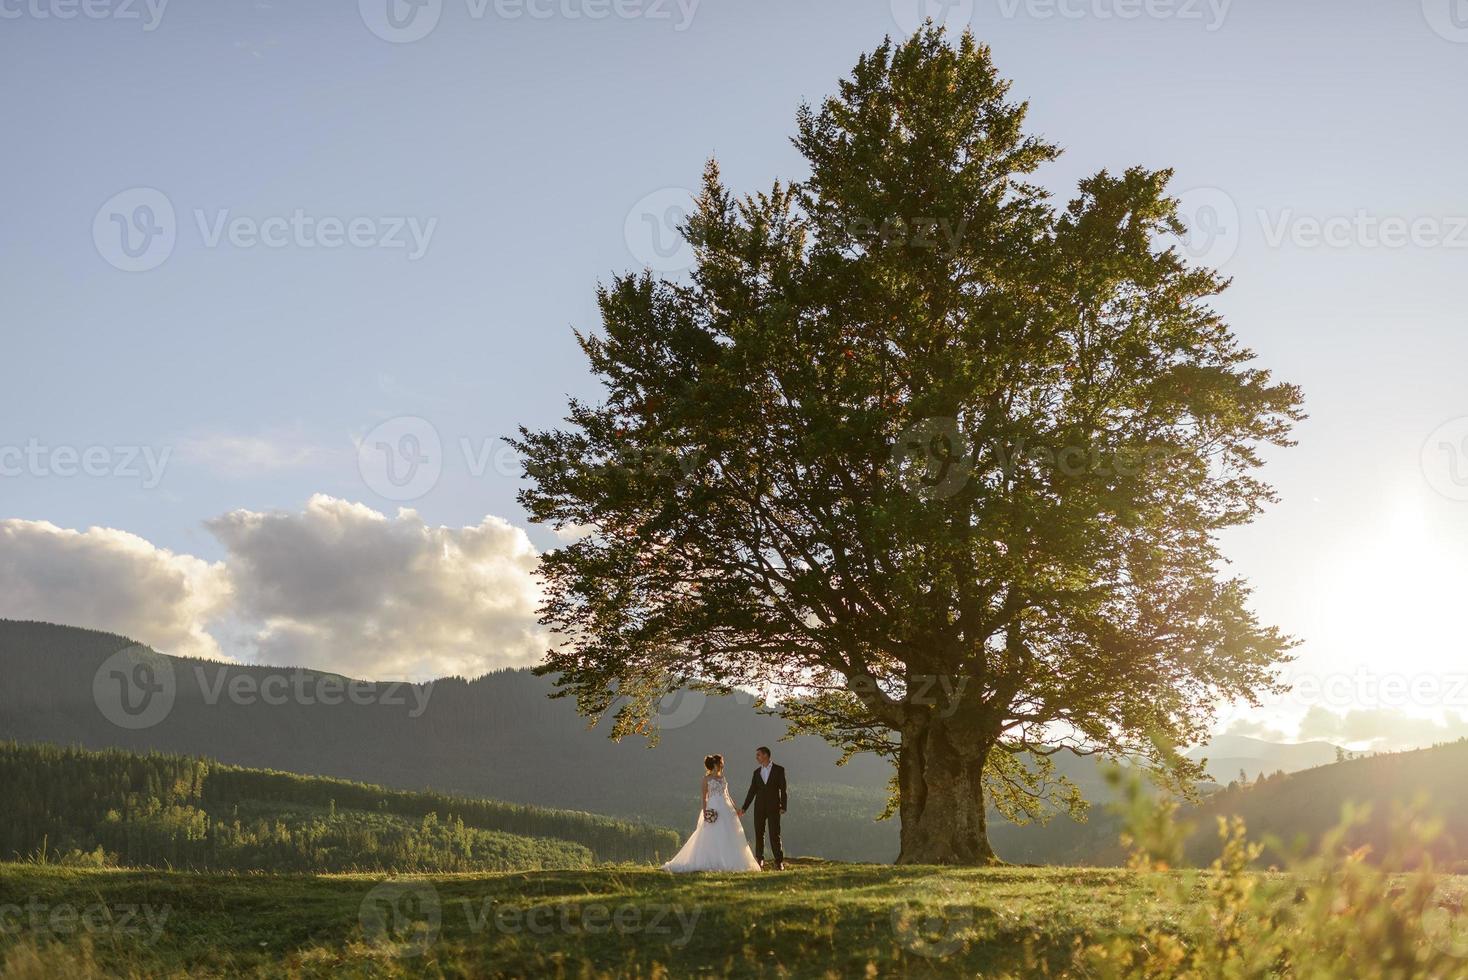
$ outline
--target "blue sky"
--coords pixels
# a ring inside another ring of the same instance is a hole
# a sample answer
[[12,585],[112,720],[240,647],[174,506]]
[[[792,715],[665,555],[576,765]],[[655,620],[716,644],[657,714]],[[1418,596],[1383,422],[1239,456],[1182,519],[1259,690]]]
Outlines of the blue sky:
[[[869,3],[558,0],[431,0],[417,12],[395,0],[393,29],[383,0],[346,4],[103,2],[79,12],[64,0],[0,0],[4,203],[0,232],[0,307],[8,369],[0,403],[0,520],[116,530],[205,567],[231,562],[235,593],[261,592],[237,566],[264,545],[239,535],[275,513],[308,522],[313,494],[340,502],[331,526],[412,506],[418,546],[440,529],[482,529],[491,514],[544,549],[555,537],[526,523],[515,501],[516,472],[494,448],[517,425],[553,424],[569,394],[595,394],[570,329],[595,327],[594,286],[617,272],[663,261],[646,236],[712,155],[739,192],[803,174],[789,139],[797,104],[828,94],[861,52],[914,24],[923,0]],[[1263,364],[1304,387],[1311,418],[1268,469],[1284,500],[1227,542],[1237,570],[1255,582],[1260,613],[1306,640],[1299,669],[1334,678],[1350,670],[1444,679],[1464,657],[1455,611],[1468,577],[1468,494],[1452,466],[1468,432],[1468,315],[1462,285],[1468,265],[1468,127],[1460,101],[1468,75],[1468,4],[1461,1],[975,0],[925,8],[953,25],[970,24],[1032,107],[1031,127],[1068,150],[1043,176],[1059,195],[1100,167],[1170,166],[1201,230],[1191,245],[1236,280],[1220,306]],[[209,627],[224,653],[301,650],[349,620],[350,609],[293,609],[261,594]],[[10,559],[6,615],[67,611],[108,626],[107,603],[56,599],[35,571],[58,542],[32,539]],[[424,434],[422,418],[443,447],[408,501],[361,463],[356,440],[402,448]],[[1308,711],[1382,708],[1357,679],[1326,705],[1292,702],[1275,714],[1293,726]],[[171,207],[171,248],[155,235],[131,272],[118,227],[156,227]],[[360,669],[468,669],[494,661],[459,655],[417,664],[368,657]],[[1433,717],[1468,704],[1418,693],[1400,711]],[[70,475],[60,447],[91,456],[98,475]],[[150,480],[145,450],[167,464]]]

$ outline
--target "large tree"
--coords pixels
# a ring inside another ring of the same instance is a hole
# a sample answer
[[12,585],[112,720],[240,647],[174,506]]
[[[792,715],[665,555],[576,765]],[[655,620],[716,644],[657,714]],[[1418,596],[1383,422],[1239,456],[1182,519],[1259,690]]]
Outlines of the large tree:
[[889,40],[859,61],[834,98],[799,109],[797,144],[810,176],[744,199],[730,195],[712,162],[684,231],[697,257],[687,282],[631,273],[599,289],[602,331],[577,336],[606,393],[599,405],[572,400],[565,429],[520,433],[528,483],[521,499],[534,520],[585,529],[585,536],[544,556],[545,621],[560,637],[542,666],[589,716],[615,712],[614,737],[646,730],[660,698],[682,685],[759,687],[799,730],[817,732],[848,749],[893,757],[903,863],[990,863],[986,805],[1021,818],[1056,800],[1050,753],[1098,752],[1187,768],[1158,745],[1196,741],[1220,699],[1253,699],[1273,687],[1291,641],[1250,613],[1246,585],[1222,573],[1217,533],[1250,520],[1273,495],[1255,476],[1264,444],[1287,445],[1301,395],[1256,366],[1208,301],[1227,284],[1168,245],[1183,233],[1165,171],[1098,172],[1060,209],[1030,176],[1060,151],[1024,130],[1026,105],[1011,101],[986,47],[929,26],[902,44]]

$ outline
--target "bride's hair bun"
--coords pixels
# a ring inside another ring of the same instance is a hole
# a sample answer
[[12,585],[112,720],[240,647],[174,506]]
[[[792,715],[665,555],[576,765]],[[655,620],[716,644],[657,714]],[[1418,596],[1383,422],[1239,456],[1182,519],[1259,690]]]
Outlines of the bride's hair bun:
[[704,763],[705,767],[708,772],[713,772],[723,764],[723,757],[719,754],[705,756]]

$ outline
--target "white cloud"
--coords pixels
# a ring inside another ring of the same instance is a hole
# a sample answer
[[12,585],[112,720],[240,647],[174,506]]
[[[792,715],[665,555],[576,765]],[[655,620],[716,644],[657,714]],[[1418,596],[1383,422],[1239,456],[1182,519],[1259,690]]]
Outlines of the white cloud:
[[1326,739],[1357,748],[1384,751],[1417,748],[1468,736],[1468,719],[1458,712],[1446,711],[1439,717],[1425,717],[1393,708],[1353,709],[1338,713],[1317,705],[1309,708],[1301,719],[1298,736],[1300,740]]
[[316,465],[339,453],[309,441],[300,432],[274,432],[262,435],[213,433],[182,439],[178,445],[178,456],[185,461],[198,465],[219,476],[231,478],[258,476]]
[[84,532],[60,528],[50,523],[12,519],[0,521],[0,617],[46,621],[119,633],[160,650],[181,655],[220,658],[220,648],[204,627],[228,602],[228,584],[221,566],[156,547],[142,538],[120,530],[94,527]]
[[541,593],[533,573],[540,558],[524,531],[492,515],[473,527],[429,526],[411,509],[390,518],[364,505],[317,494],[302,511],[235,511],[205,523],[228,551],[218,564],[160,549],[134,534],[108,529],[66,530],[44,522],[0,521],[0,617],[40,620],[121,633],[168,653],[327,669],[361,678],[423,680],[454,674],[474,676],[499,667],[529,665],[538,661],[549,643],[536,618]]
[[1245,718],[1241,718],[1234,721],[1218,734],[1247,736],[1267,741],[1280,742],[1287,742],[1295,740],[1283,730],[1262,720]]
[[317,494],[302,512],[232,512],[206,524],[228,550],[226,563],[235,591],[235,615],[244,622],[259,624],[252,639],[262,662],[320,666],[359,676],[422,679],[450,674],[475,675],[496,667],[529,664],[539,659],[547,644],[534,613],[541,597],[533,573],[539,557],[524,531],[497,517],[487,517],[477,526],[457,528],[428,526],[414,510],[402,509],[393,519],[365,506]]
[[586,524],[568,524],[556,528],[554,532],[559,539],[565,542],[575,542],[589,535],[595,531],[594,525]]

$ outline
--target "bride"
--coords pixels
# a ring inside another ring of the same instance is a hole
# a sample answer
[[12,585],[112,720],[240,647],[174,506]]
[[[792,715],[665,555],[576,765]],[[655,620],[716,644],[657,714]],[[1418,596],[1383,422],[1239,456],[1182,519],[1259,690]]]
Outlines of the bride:
[[694,831],[682,849],[661,868],[671,872],[711,871],[757,871],[761,868],[752,854],[725,781],[723,756],[716,754],[704,758],[706,772],[702,781],[702,807]]

